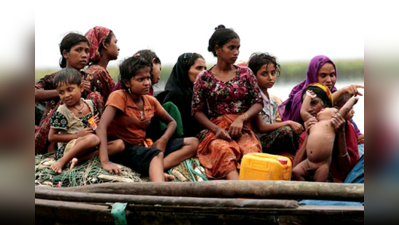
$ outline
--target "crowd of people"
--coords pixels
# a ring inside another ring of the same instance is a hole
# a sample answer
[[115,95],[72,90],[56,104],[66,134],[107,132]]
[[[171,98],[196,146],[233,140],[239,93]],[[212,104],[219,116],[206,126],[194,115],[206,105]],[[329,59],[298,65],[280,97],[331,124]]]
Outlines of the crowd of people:
[[103,169],[116,174],[122,173],[118,163],[127,166],[157,182],[172,180],[174,177],[163,172],[189,158],[196,157],[204,168],[208,179],[222,179],[235,180],[239,179],[240,162],[244,155],[250,153],[265,153],[287,156],[293,163],[293,180],[305,180],[343,182],[362,156],[358,148],[364,149],[364,137],[353,120],[353,105],[362,94],[360,90],[363,86],[354,84],[340,89],[335,87],[338,75],[336,65],[329,57],[321,55],[313,57],[308,66],[306,79],[293,88],[287,100],[283,101],[270,93],[280,74],[280,65],[275,57],[267,53],[254,52],[245,63],[236,64],[241,47],[239,34],[220,24],[209,39],[208,51],[217,59],[217,63],[208,69],[204,57],[197,53],[188,52],[180,55],[171,72],[164,90],[154,96],[153,84],[159,83],[162,63],[154,51],[145,48],[119,63],[119,79],[115,82],[106,69],[110,61],[118,59],[119,49],[115,33],[110,29],[98,25],[84,34],[68,33],[60,42],[60,71],[41,78],[35,85],[35,102],[46,104],[43,115],[35,127],[35,151],[42,154],[52,152],[57,161],[51,168],[59,174],[67,166],[72,167],[94,156],[99,156]]

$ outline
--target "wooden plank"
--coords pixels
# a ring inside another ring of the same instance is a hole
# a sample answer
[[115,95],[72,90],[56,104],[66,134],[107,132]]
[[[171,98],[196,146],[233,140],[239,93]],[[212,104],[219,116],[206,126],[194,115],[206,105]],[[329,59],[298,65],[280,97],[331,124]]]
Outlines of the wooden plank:
[[279,181],[203,181],[205,182],[189,183],[172,182],[162,183],[153,183],[149,182],[137,183],[108,183],[61,189],[65,191],[93,193],[109,193],[118,194],[141,195],[166,196],[208,197],[227,198],[238,198],[279,199],[314,199],[364,202],[364,184],[349,184],[329,183],[307,182]]
[[75,224],[113,224],[114,220],[111,214],[111,210],[110,206],[104,205],[99,205],[93,204],[72,202],[37,199],[35,197],[35,220],[36,220],[43,224],[50,221],[54,222],[58,222],[62,224],[61,221],[67,222],[71,222]]
[[298,201],[288,200],[281,200],[237,199],[206,198],[180,197],[150,196],[130,195],[112,194],[90,193],[77,192],[55,191],[52,189],[35,189],[35,198],[48,199],[66,201],[91,202],[122,202],[149,205],[164,205],[187,206],[194,206],[207,207],[211,206],[216,207],[230,207],[253,208],[295,208],[299,206]]

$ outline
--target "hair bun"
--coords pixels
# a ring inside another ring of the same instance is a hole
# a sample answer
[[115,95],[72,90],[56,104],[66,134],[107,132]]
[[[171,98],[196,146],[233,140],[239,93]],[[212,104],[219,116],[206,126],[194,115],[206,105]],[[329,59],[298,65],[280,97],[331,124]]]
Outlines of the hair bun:
[[215,30],[222,29],[226,28],[225,27],[222,23],[220,26],[219,24],[216,28],[215,26]]

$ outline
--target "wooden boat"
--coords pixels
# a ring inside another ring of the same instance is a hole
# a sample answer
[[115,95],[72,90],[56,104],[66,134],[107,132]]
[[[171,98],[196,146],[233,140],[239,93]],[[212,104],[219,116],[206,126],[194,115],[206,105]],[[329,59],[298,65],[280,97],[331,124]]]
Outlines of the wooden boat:
[[[61,224],[218,224],[311,224],[364,223],[364,206],[340,206],[300,205],[298,200],[305,199],[334,200],[343,201],[364,202],[364,184],[349,184],[279,181],[204,181],[206,182],[188,183],[175,182],[169,183],[110,183],[68,188],[35,187],[35,219],[37,224]],[[115,206],[120,206],[120,202],[125,204],[117,217],[115,213]]]

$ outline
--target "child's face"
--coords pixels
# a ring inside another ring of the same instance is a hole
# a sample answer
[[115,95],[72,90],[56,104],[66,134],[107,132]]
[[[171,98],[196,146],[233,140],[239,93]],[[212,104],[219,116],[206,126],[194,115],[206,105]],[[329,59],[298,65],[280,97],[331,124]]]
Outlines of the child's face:
[[64,51],[63,55],[67,62],[67,67],[72,68],[79,70],[83,69],[88,63],[89,61],[89,47],[87,43],[85,42],[81,42],[71,48],[69,52]]
[[271,64],[266,64],[261,67],[257,72],[256,76],[258,83],[259,87],[262,89],[268,89],[273,87],[275,83],[277,75],[276,70],[276,69],[273,63],[269,63]]
[[82,85],[78,86],[77,84],[71,84],[67,83],[58,86],[57,89],[59,96],[62,102],[68,106],[73,106],[79,103],[81,97],[81,93],[83,90]]
[[137,71],[135,76],[133,76],[130,80],[125,82],[125,84],[129,89],[130,87],[131,92],[133,95],[137,95],[139,96],[148,94],[151,86],[151,81],[150,68],[146,67]]
[[350,120],[354,117],[355,112],[356,111],[352,108],[348,113],[345,119],[349,121]]
[[154,83],[152,84],[157,84],[159,82],[161,74],[161,64],[159,63],[153,63],[152,72],[153,77],[153,81]]

